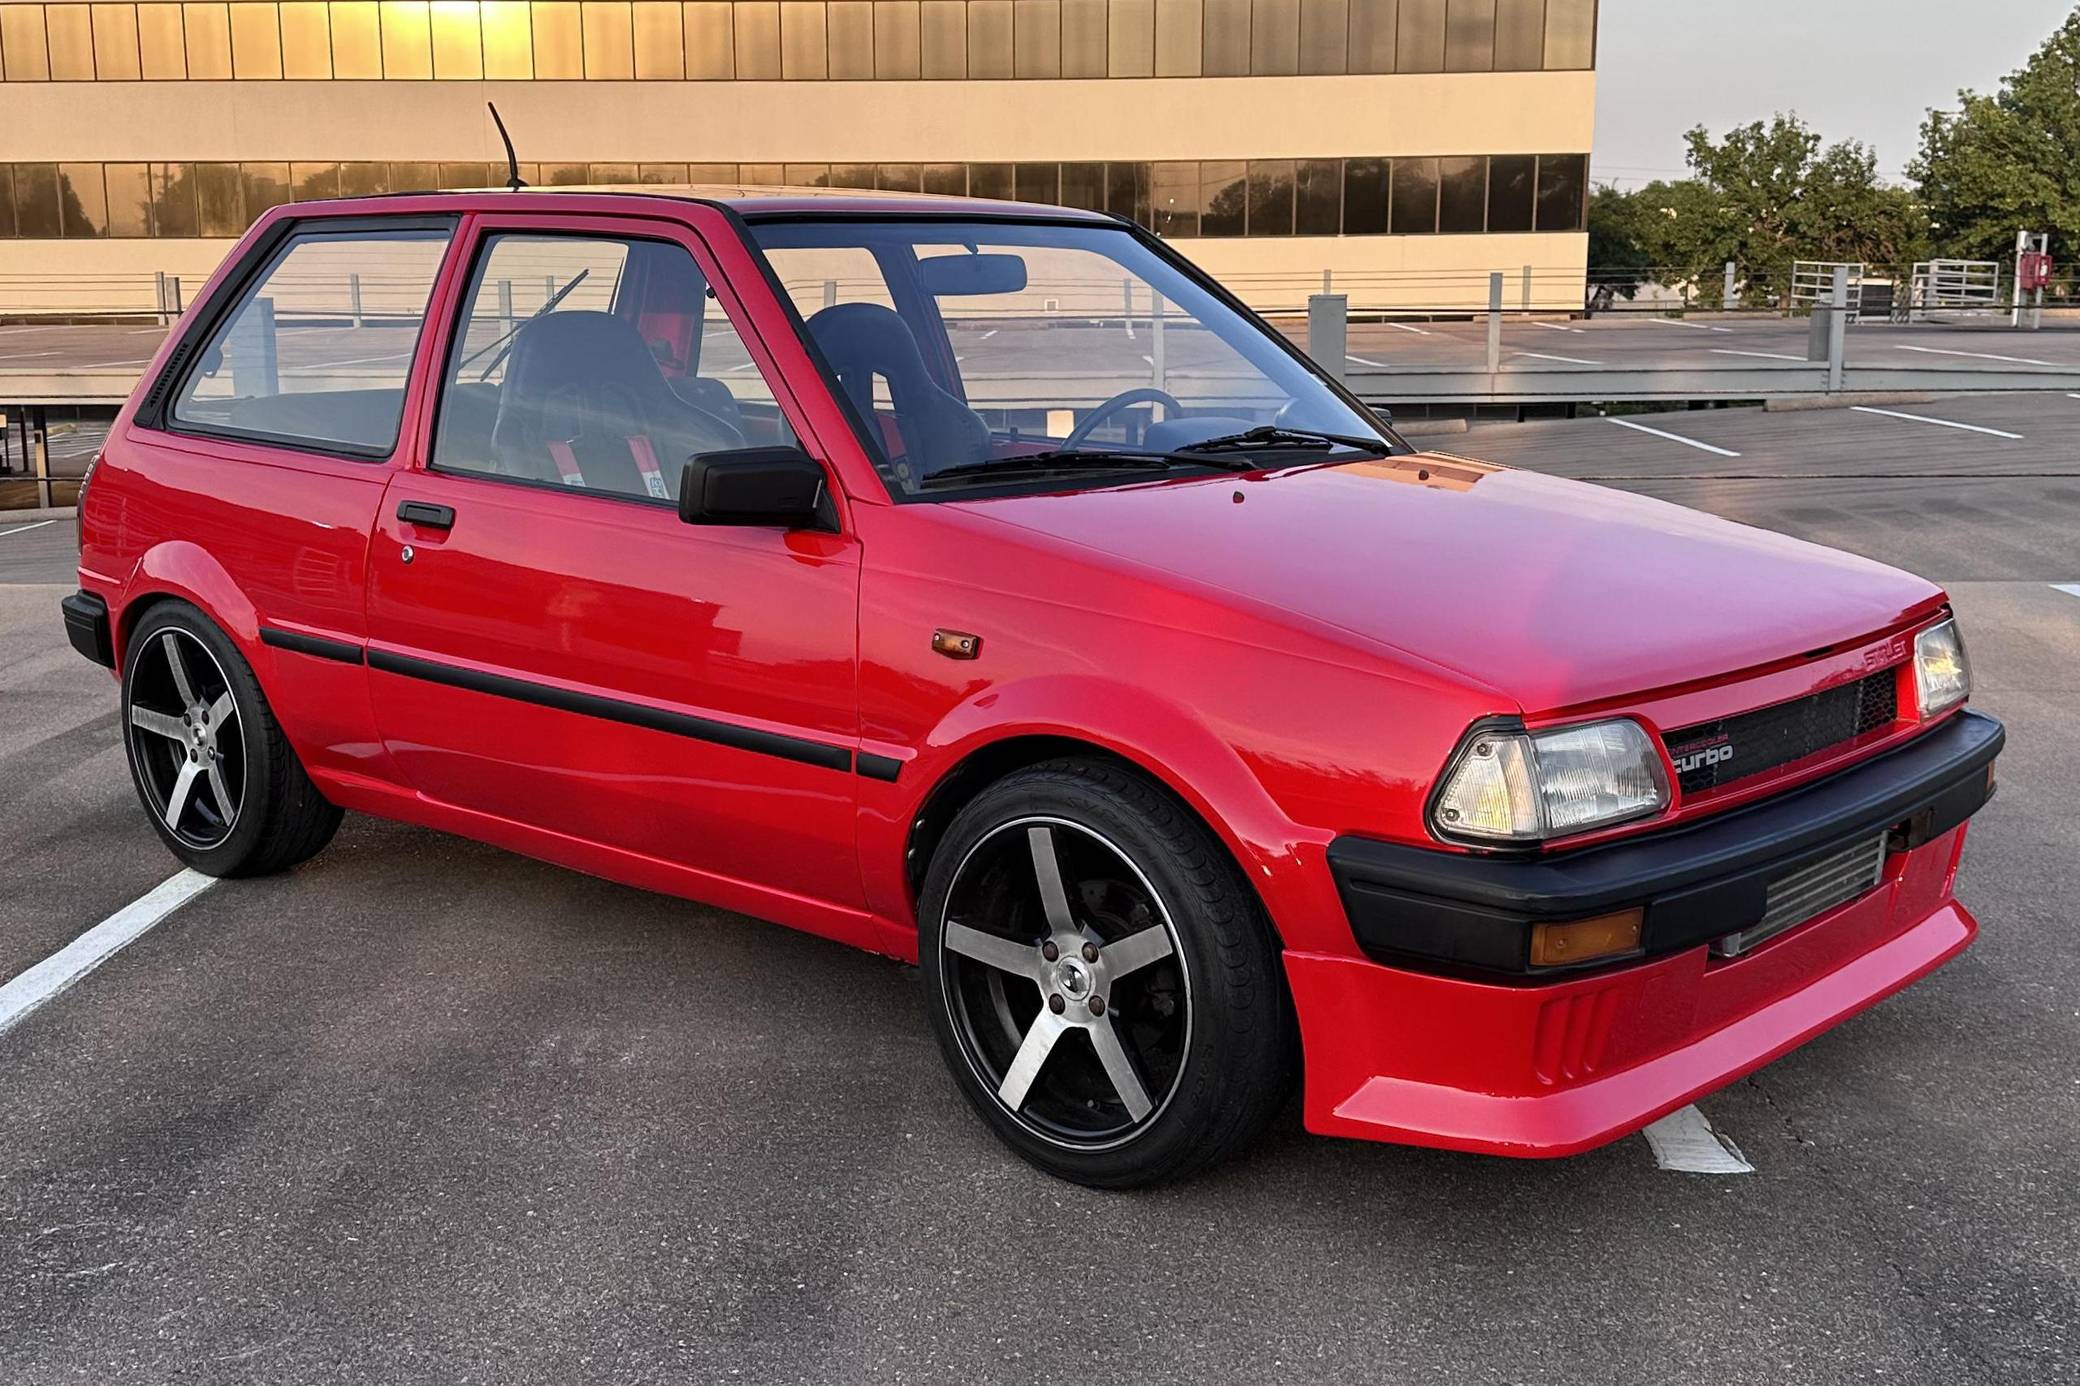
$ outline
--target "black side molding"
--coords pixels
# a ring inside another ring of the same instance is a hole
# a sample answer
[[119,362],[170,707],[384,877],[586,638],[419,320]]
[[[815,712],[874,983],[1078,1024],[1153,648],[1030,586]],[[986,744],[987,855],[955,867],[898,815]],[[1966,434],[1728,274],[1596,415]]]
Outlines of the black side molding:
[[81,591],[63,598],[60,604],[69,642],[76,651],[102,667],[113,668],[115,663],[107,602],[98,595]]
[[862,751],[857,754],[857,773],[862,777],[892,783],[898,780],[903,762],[896,758]]
[[1993,794],[1990,767],[2005,743],[2000,722],[1968,709],[1907,743],[1815,783],[1698,822],[1569,852],[1533,857],[1479,855],[1347,837],[1330,843],[1328,859],[1354,933],[1362,949],[1377,961],[1528,975],[1530,930],[1538,922],[1571,920],[1643,906],[1643,949],[1650,956],[1688,948],[1753,925],[1763,917],[1768,882],[1856,842],[1888,832],[1893,850],[1910,850],[1946,833],[1976,812]]
[[260,641],[268,646],[323,659],[357,665],[363,664],[363,648],[358,644],[297,632],[262,626],[259,630]]
[[842,772],[853,770],[853,753],[850,748],[739,725],[405,655],[382,649],[370,649],[367,654],[368,667],[384,672],[550,708],[595,717]]

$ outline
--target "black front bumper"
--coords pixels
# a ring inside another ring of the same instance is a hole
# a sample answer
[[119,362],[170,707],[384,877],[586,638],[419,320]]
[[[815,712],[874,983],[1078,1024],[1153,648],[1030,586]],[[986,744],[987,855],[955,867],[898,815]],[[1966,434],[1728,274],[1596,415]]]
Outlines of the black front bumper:
[[113,668],[115,663],[107,602],[100,596],[85,592],[77,592],[62,599],[60,604],[69,642],[80,654],[105,667]]
[[1911,850],[1946,833],[1976,812],[1993,795],[1992,767],[2006,736],[1998,720],[1967,710],[1902,746],[1810,785],[1699,822],[1573,851],[1535,856],[1461,853],[1347,837],[1332,841],[1327,855],[1354,934],[1367,955],[1383,963],[1544,976],[1529,963],[1532,926],[1643,908],[1642,947],[1648,957],[1689,948],[1755,925],[1764,915],[1768,882],[1878,832],[1892,833],[1894,850]]

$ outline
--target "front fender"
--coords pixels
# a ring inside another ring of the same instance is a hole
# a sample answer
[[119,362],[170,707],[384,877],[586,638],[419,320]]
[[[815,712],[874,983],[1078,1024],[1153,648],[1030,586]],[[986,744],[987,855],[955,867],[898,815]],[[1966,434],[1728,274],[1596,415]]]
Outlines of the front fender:
[[1136,685],[1088,674],[1046,674],[977,690],[951,708],[922,741],[894,785],[862,784],[862,862],[870,899],[881,916],[914,926],[914,907],[903,865],[911,827],[934,793],[975,757],[1014,740],[1037,737],[1081,743],[1132,763],[1188,804],[1223,842],[1257,892],[1286,945],[1313,951],[1348,952],[1354,947],[1326,867],[1326,845],[1332,835],[1298,826],[1285,814],[1240,754],[1187,706]]

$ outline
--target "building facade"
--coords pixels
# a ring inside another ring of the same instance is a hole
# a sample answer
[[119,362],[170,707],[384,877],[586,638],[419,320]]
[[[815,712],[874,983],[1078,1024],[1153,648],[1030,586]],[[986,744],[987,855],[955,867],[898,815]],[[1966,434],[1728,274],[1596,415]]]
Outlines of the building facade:
[[171,276],[194,288],[258,213],[285,200],[502,182],[504,156],[483,104],[495,100],[514,136],[530,183],[782,182],[970,193],[1107,209],[1151,227],[1259,307],[1296,307],[1327,278],[1358,307],[1456,308],[1486,303],[1490,270],[1510,274],[1510,305],[1580,306],[1595,83],[1596,0],[239,0],[186,3],[0,2],[0,314],[148,307]]

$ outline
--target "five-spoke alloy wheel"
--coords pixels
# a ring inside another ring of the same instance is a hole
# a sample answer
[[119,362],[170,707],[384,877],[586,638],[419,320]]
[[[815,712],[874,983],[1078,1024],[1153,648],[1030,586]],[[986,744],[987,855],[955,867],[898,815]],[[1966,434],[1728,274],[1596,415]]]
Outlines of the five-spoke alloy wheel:
[[187,865],[214,876],[265,875],[296,864],[324,847],[342,816],[314,787],[268,705],[253,671],[230,639],[195,606],[166,599],[149,608],[126,638],[122,660],[122,725],[134,784],[162,841]]
[[934,1026],[963,1092],[1009,1145],[1044,1170],[1082,1183],[1121,1187],[1180,1177],[1254,1135],[1284,1099],[1290,1075],[1290,1020],[1270,929],[1224,849],[1184,807],[1139,776],[1106,762],[1064,759],[1022,771],[982,791],[955,819],[934,853],[923,896],[921,954]]

